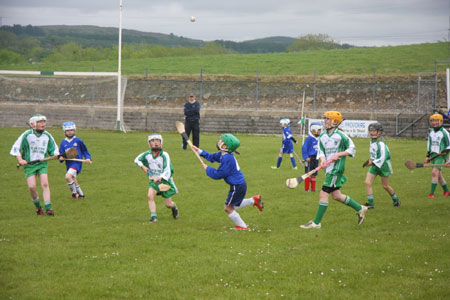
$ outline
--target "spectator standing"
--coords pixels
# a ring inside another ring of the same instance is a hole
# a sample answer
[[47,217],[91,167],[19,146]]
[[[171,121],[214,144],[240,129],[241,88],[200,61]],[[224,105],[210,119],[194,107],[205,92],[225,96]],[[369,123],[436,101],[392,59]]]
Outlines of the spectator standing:
[[[192,141],[195,146],[199,148],[199,144],[200,124],[199,126],[200,118],[200,110],[201,106],[199,102],[197,102],[193,93],[190,93],[189,100],[185,103],[184,107],[185,123],[185,132],[189,138],[192,131]],[[183,150],[186,150],[187,142],[183,137],[182,142],[182,146]]]

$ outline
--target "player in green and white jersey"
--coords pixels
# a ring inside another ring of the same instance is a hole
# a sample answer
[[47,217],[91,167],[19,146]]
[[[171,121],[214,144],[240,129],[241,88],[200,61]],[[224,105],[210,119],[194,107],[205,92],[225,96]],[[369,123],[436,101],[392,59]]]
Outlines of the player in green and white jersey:
[[383,127],[379,122],[370,124],[368,130],[371,138],[370,149],[370,158],[366,166],[370,166],[366,176],[365,182],[368,202],[364,205],[370,209],[374,208],[373,190],[372,185],[377,175],[381,176],[382,187],[388,192],[392,199],[394,207],[400,206],[400,202],[393,189],[389,184],[389,175],[393,174],[392,165],[390,159],[391,157],[389,149],[386,144],[381,138],[383,131]]
[[45,130],[47,120],[45,116],[37,114],[32,116],[29,120],[30,129],[21,134],[12,147],[10,154],[16,157],[20,165],[24,167],[25,175],[32,200],[36,208],[36,212],[39,216],[44,214],[40,201],[36,186],[36,177],[38,176],[42,188],[45,210],[47,215],[51,216],[55,215],[51,203],[51,197],[48,176],[48,161],[39,162],[32,164],[28,164],[28,162],[54,156],[55,157],[59,156],[59,151],[54,139],[50,133]]
[[[158,221],[155,198],[157,195],[161,195],[165,200],[165,207],[172,209],[172,215],[174,219],[178,219],[178,210],[176,204],[172,199],[172,196],[178,193],[178,192],[173,179],[173,169],[169,154],[162,149],[163,139],[161,135],[155,133],[148,136],[148,143],[150,150],[142,153],[137,156],[134,161],[149,177],[148,202],[150,213],[150,222],[156,222]],[[159,189],[161,185],[169,186],[171,188],[163,192]]]
[[[437,155],[444,151],[450,149],[450,135],[448,131],[443,127],[443,116],[437,112],[429,117],[431,128],[429,132],[427,143],[427,154],[425,159],[425,163],[444,164],[447,160],[449,155],[448,152],[443,155]],[[438,183],[442,186],[443,190],[443,196],[450,196],[450,192],[442,173],[442,167],[432,167],[432,180],[429,198],[434,198],[434,194]],[[434,159],[430,159],[433,155]]]
[[368,208],[354,201],[350,196],[342,194],[340,189],[346,181],[344,174],[346,156],[354,156],[356,151],[353,141],[343,132],[337,128],[343,120],[341,113],[336,111],[329,111],[324,113],[324,126],[325,130],[319,137],[319,147],[317,157],[320,161],[320,165],[325,169],[325,178],[320,195],[319,206],[315,218],[306,224],[299,227],[306,229],[315,228],[321,228],[321,221],[327,209],[329,196],[331,194],[332,198],[353,208],[358,216],[358,226],[364,221]]

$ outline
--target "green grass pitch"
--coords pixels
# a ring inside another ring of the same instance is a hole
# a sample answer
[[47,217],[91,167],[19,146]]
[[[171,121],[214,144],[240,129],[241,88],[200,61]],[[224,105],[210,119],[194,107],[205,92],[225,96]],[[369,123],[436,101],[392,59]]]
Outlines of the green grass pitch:
[[[146,132],[121,133],[97,130],[78,130],[78,136],[85,141],[93,157],[93,165],[84,165],[79,181],[87,196],[85,200],[73,200],[64,179],[65,168],[56,161],[49,162],[49,176],[55,217],[36,217],[22,170],[16,170],[16,159],[9,155],[10,147],[25,128],[0,128],[1,143],[0,214],[0,299],[298,299],[445,299],[450,293],[450,217],[450,198],[442,197],[442,189],[438,186],[435,199],[428,199],[431,180],[431,168],[410,171],[403,166],[405,160],[423,161],[426,148],[426,140],[386,139],[393,157],[394,174],[389,180],[403,204],[396,209],[377,178],[374,187],[375,209],[368,212],[366,222],[357,227],[357,217],[351,208],[332,200],[319,230],[304,230],[298,227],[314,218],[318,205],[318,193],[304,193],[303,184],[293,191],[284,186],[285,178],[303,175],[302,167],[294,172],[286,155],[279,171],[269,168],[275,164],[281,142],[281,136],[235,135],[242,141],[238,160],[248,183],[248,196],[260,193],[265,204],[263,213],[250,206],[238,211],[252,230],[248,232],[235,232],[228,229],[233,225],[222,208],[229,187],[222,181],[215,181],[207,177],[192,152],[181,150],[181,137],[176,133],[163,133],[165,150],[170,154],[175,171],[174,178],[180,193],[173,198],[180,210],[180,219],[173,220],[169,209],[165,208],[161,197],[156,201],[160,223],[148,223],[149,213],[146,198],[148,183],[146,176],[133,162],[136,156],[147,149]],[[360,166],[368,157],[369,139],[354,139],[357,149],[356,157],[347,160],[346,174],[348,181],[341,190],[362,204],[366,202],[364,181],[366,170]],[[201,134],[201,148],[213,153],[218,134]],[[61,128],[48,128],[59,144],[63,136]],[[318,190],[324,177],[322,172],[318,178]],[[296,153],[302,152],[297,144]]]

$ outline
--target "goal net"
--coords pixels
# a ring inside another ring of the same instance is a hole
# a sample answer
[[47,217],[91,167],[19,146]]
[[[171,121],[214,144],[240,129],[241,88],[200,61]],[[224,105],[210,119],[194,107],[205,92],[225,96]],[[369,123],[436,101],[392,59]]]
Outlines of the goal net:
[[119,100],[118,91],[118,77],[117,72],[52,72],[0,70],[0,101],[43,104],[80,105],[103,106],[117,106],[117,124],[120,124],[120,130],[126,131],[126,126],[123,120],[123,106],[127,80],[125,76],[121,78],[121,94]]

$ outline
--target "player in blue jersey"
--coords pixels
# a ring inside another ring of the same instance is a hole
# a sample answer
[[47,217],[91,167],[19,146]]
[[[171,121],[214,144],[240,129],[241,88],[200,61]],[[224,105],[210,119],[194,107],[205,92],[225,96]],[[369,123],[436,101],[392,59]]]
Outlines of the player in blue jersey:
[[294,157],[293,156],[294,150],[292,142],[297,143],[296,139],[293,136],[291,131],[289,127],[290,121],[289,119],[285,118],[284,118],[280,120],[280,124],[282,128],[283,134],[282,140],[282,144],[277,162],[277,165],[270,168],[274,169],[278,169],[280,167],[282,160],[283,154],[289,154],[293,168],[294,169],[296,170],[297,168],[296,162]]
[[193,145],[192,150],[196,152],[210,162],[220,162],[220,166],[216,169],[203,163],[203,168],[206,172],[206,175],[215,180],[224,179],[226,183],[230,185],[230,189],[225,203],[224,210],[235,225],[234,230],[248,230],[248,226],[242,219],[236,210],[245,207],[252,205],[256,206],[261,211],[263,210],[264,206],[260,195],[256,195],[250,198],[245,198],[247,187],[244,176],[240,169],[238,162],[233,154],[240,145],[240,141],[236,137],[231,134],[223,134],[220,138],[217,144],[217,148],[221,151],[211,154]]
[[[321,123],[317,122],[311,122],[310,127],[311,134],[307,137],[302,147],[302,157],[305,162],[305,174],[315,169],[318,165],[317,155],[318,145],[318,138],[321,132],[322,128]],[[311,176],[305,179],[305,191],[310,191],[309,187],[311,186],[311,191],[315,193],[316,187],[316,180],[317,172]]]
[[[91,163],[91,156],[84,142],[79,138],[75,136],[76,132],[76,124],[73,122],[64,122],[62,128],[65,134],[65,138],[60,144],[59,152],[64,153],[70,149],[74,148],[78,151],[77,159],[85,159],[87,163]],[[66,160],[66,166],[67,172],[65,176],[66,181],[72,193],[72,198],[75,199],[81,198],[84,199],[85,195],[79,185],[77,178],[78,174],[81,173],[82,166],[82,162],[76,161]],[[59,157],[61,162],[65,160],[63,157]]]

